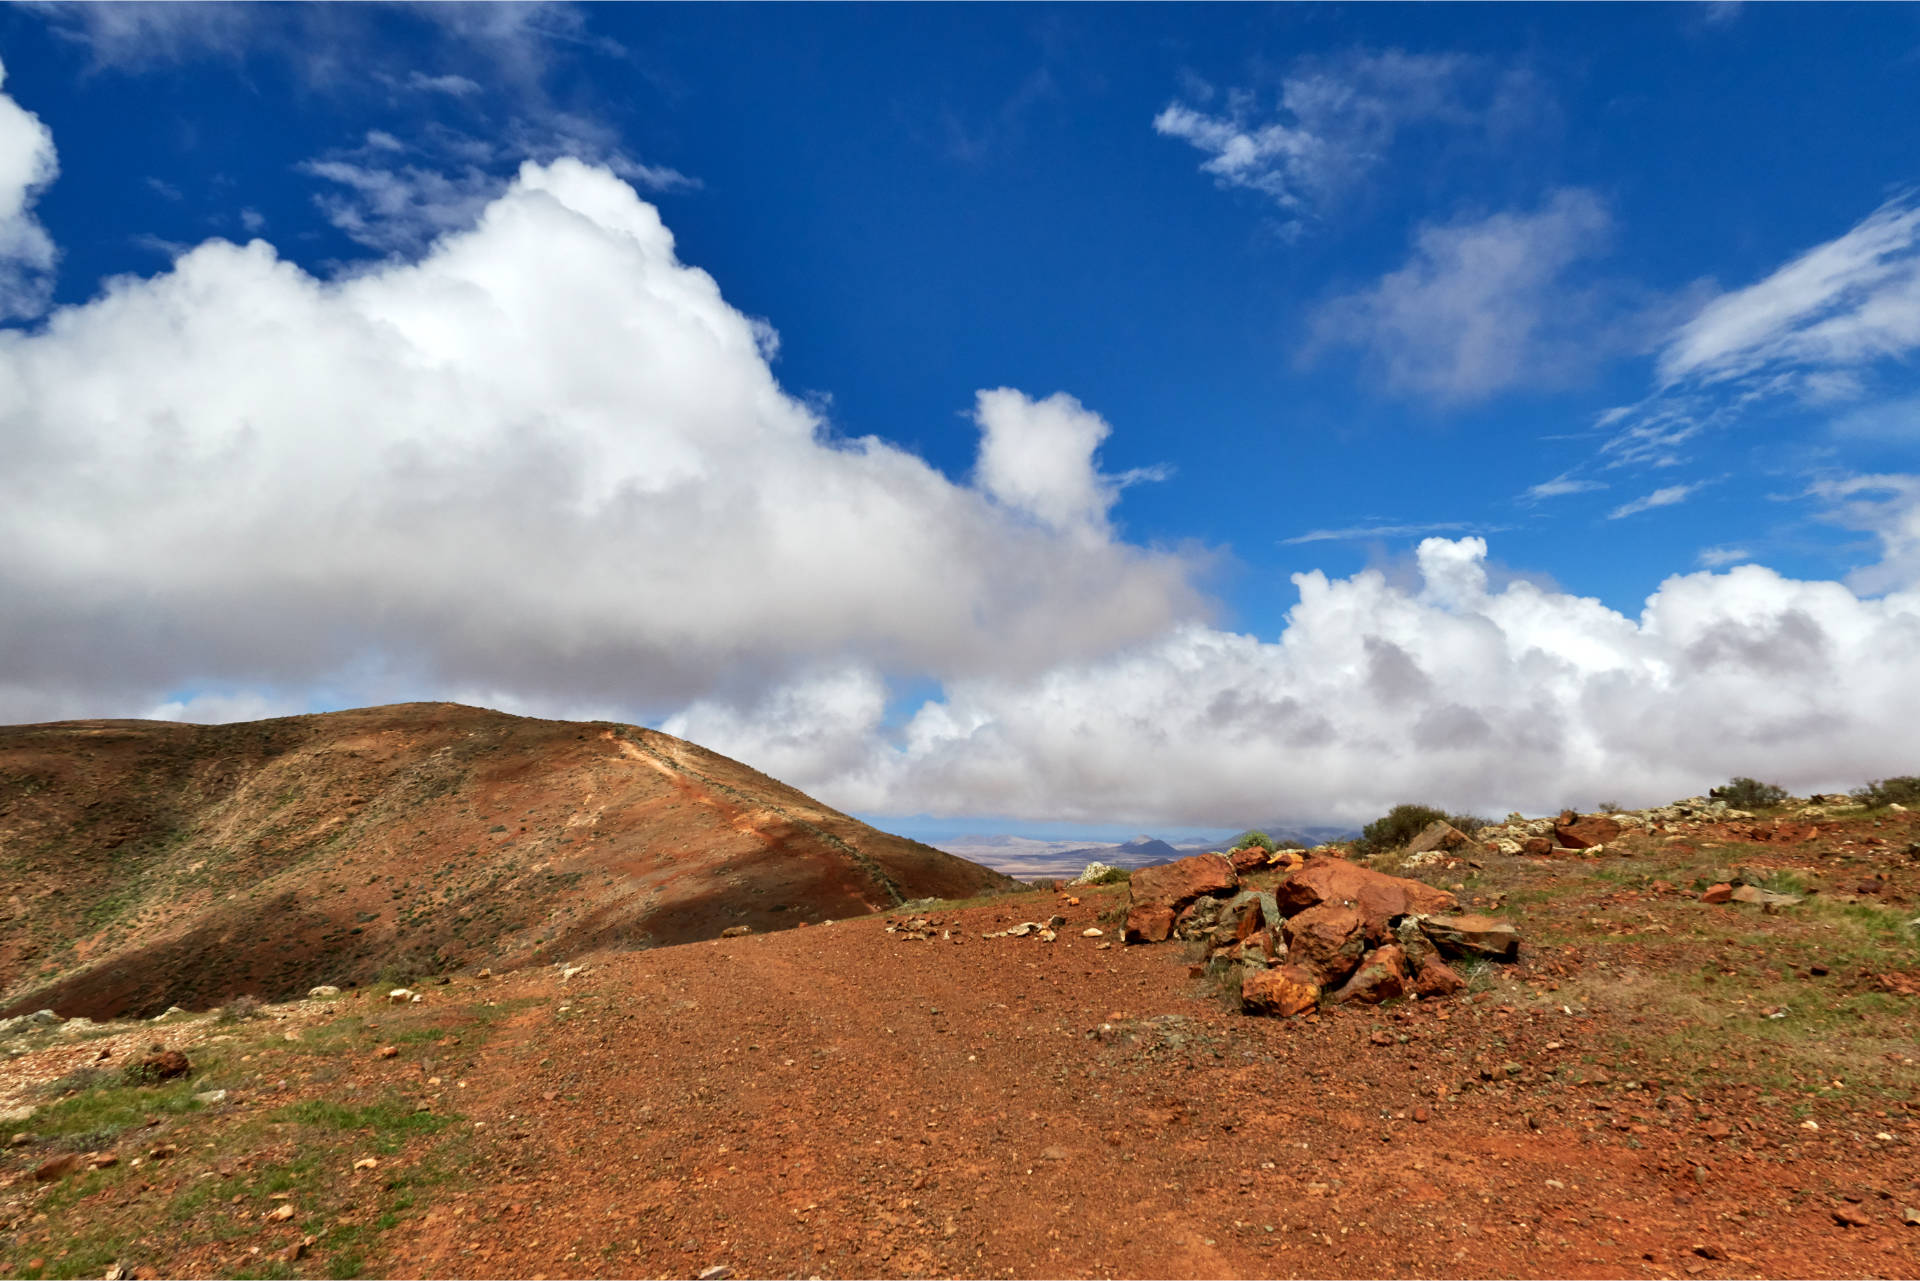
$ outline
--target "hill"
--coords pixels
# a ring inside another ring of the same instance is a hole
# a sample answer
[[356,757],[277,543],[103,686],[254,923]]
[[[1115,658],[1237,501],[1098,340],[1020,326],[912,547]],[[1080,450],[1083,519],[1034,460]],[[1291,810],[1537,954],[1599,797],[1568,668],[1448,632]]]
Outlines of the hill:
[[242,994],[280,1000],[320,983],[362,983],[468,965],[511,965],[602,948],[661,946],[712,937],[735,925],[762,931],[868,913],[919,897],[971,895],[1012,885],[1007,877],[917,842],[881,832],[734,761],[663,733],[619,724],[543,721],[451,704],[407,704],[217,727],[128,720],[0,727],[0,981],[0,1015],[41,1007],[90,1017],[154,1014],[173,1004],[202,1008]]

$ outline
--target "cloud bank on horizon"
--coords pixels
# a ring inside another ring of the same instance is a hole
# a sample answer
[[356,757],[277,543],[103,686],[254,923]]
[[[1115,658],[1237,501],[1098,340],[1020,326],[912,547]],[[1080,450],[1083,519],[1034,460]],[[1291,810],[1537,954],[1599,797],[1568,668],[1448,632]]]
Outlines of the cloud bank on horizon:
[[[35,209],[59,170],[48,126],[0,90],[0,311],[26,322],[0,331],[0,721],[133,713],[212,721],[423,696],[533,713],[645,718],[857,811],[1149,824],[1364,820],[1410,797],[1485,810],[1654,800],[1756,770],[1792,787],[1843,786],[1920,761],[1920,474],[1825,472],[1805,495],[1874,548],[1843,580],[1796,580],[1725,544],[1663,581],[1636,616],[1523,577],[1494,581],[1501,534],[1458,521],[1384,521],[1294,535],[1289,545],[1422,535],[1410,566],[1292,574],[1295,601],[1270,639],[1216,625],[1221,547],[1135,538],[1117,514],[1129,485],[1169,477],[1171,468],[1102,469],[1127,414],[1054,387],[976,387],[972,469],[957,478],[892,440],[840,435],[824,405],[780,385],[776,326],[731,304],[646,199],[679,175],[599,153],[525,161],[503,188],[478,178],[440,189],[417,173],[338,158],[310,173],[359,194],[322,210],[346,235],[387,255],[327,276],[295,264],[266,240],[207,239],[155,273],[115,276],[84,300],[49,307],[58,251]],[[1534,502],[1614,488],[1602,516],[1622,522],[1690,501],[1713,477],[1659,484],[1689,439],[1734,420],[1720,387],[1753,401],[1832,398],[1920,348],[1920,213],[1897,199],[1753,285],[1724,292],[1561,288],[1570,270],[1604,252],[1616,218],[1595,192],[1567,186],[1505,214],[1421,224],[1406,264],[1323,304],[1312,343],[1354,346],[1394,393],[1470,400],[1586,367],[1607,351],[1652,353],[1655,372],[1642,402],[1602,417],[1589,462],[1535,487]],[[1397,57],[1316,66],[1285,81],[1283,120],[1261,124],[1249,99],[1164,109],[1153,129],[1208,151],[1207,173],[1307,218],[1344,200],[1403,130],[1435,122],[1487,132],[1538,91],[1475,60]]]

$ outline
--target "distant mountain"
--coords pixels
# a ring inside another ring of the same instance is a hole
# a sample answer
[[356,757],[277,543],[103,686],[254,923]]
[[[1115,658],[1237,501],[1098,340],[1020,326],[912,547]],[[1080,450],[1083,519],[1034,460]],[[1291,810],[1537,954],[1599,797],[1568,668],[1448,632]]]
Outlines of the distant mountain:
[[[1144,833],[1118,845],[1085,845],[1002,834],[998,835],[970,835],[940,842],[940,848],[1009,875],[1031,880],[1075,876],[1091,861],[1131,869],[1228,848],[1233,837],[1209,842],[1186,842],[1177,845]],[[1297,826],[1277,823],[1257,827],[1278,842],[1293,841],[1305,847],[1359,836],[1356,830],[1322,826]]]
[[1082,847],[1061,852],[1060,858],[1080,857],[1085,861],[1100,861],[1119,867],[1139,867],[1183,857],[1182,850],[1163,840],[1142,834],[1122,844]]

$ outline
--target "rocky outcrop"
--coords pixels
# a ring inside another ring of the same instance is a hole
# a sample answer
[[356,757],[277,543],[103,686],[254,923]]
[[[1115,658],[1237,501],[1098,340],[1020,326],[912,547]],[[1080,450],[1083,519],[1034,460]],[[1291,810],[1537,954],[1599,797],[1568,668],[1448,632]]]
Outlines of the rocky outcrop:
[[1285,930],[1289,961],[1312,972],[1324,988],[1336,985],[1345,980],[1359,964],[1366,950],[1365,923],[1360,913],[1351,908],[1329,904],[1322,904],[1303,910],[1287,920]]
[[1562,814],[1555,825],[1555,838],[1560,846],[1567,849],[1584,850],[1598,848],[1618,839],[1624,830],[1620,822],[1604,814],[1580,816],[1569,811]]
[[1518,931],[1511,923],[1484,915],[1432,915],[1419,921],[1419,929],[1444,956],[1510,961],[1517,959],[1519,944]]
[[1138,869],[1130,875],[1130,902],[1135,905],[1155,903],[1162,904],[1177,912],[1200,897],[1230,894],[1239,887],[1239,878],[1231,862],[1222,855],[1209,853]]
[[1451,893],[1409,878],[1394,877],[1336,857],[1313,857],[1274,890],[1282,912],[1290,915],[1323,905],[1334,904],[1355,908],[1366,923],[1369,937],[1378,942],[1386,941],[1388,921],[1401,916],[1453,911],[1459,904]]
[[[1205,948],[1206,962],[1194,967],[1195,974],[1237,975],[1244,1012],[1286,1017],[1307,1013],[1323,1002],[1373,1004],[1406,996],[1437,997],[1464,991],[1466,983],[1442,958],[1460,956],[1511,960],[1517,956],[1518,936],[1510,924],[1490,918],[1458,915],[1455,895],[1415,879],[1392,876],[1330,854],[1316,853],[1289,871],[1260,869],[1280,878],[1267,890],[1263,880],[1246,885],[1223,856],[1207,855],[1136,871],[1124,935],[1128,944],[1151,943],[1176,938]],[[1461,840],[1449,842],[1445,832],[1431,828],[1430,848],[1467,849],[1465,836],[1444,823]]]

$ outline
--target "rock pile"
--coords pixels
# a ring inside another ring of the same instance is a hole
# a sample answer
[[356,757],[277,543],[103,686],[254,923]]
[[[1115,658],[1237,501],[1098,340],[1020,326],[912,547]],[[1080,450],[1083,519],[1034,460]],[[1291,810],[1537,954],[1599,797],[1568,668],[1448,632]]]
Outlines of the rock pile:
[[[1474,836],[1485,848],[1501,854],[1570,857],[1593,857],[1604,853],[1610,843],[1633,831],[1674,834],[1693,829],[1699,823],[1750,820],[1755,817],[1751,812],[1730,807],[1724,800],[1695,796],[1652,809],[1582,814],[1569,809],[1552,818],[1528,819],[1517,813],[1509,814],[1503,823],[1482,828]],[[1798,812],[1818,816],[1826,811],[1816,807]]]
[[1243,1008],[1248,1012],[1286,1016],[1307,1013],[1323,1001],[1372,1003],[1403,996],[1441,996],[1466,987],[1447,959],[1517,960],[1519,937],[1512,924],[1486,916],[1459,914],[1455,896],[1420,881],[1390,876],[1317,851],[1283,874],[1270,890],[1242,883],[1230,857],[1211,853],[1135,871],[1124,936],[1130,945],[1176,938],[1203,944],[1209,954],[1200,972],[1239,977]]
[[943,922],[935,917],[918,915],[905,918],[887,918],[885,932],[896,937],[899,941],[960,941],[955,931],[958,923],[953,921]]

